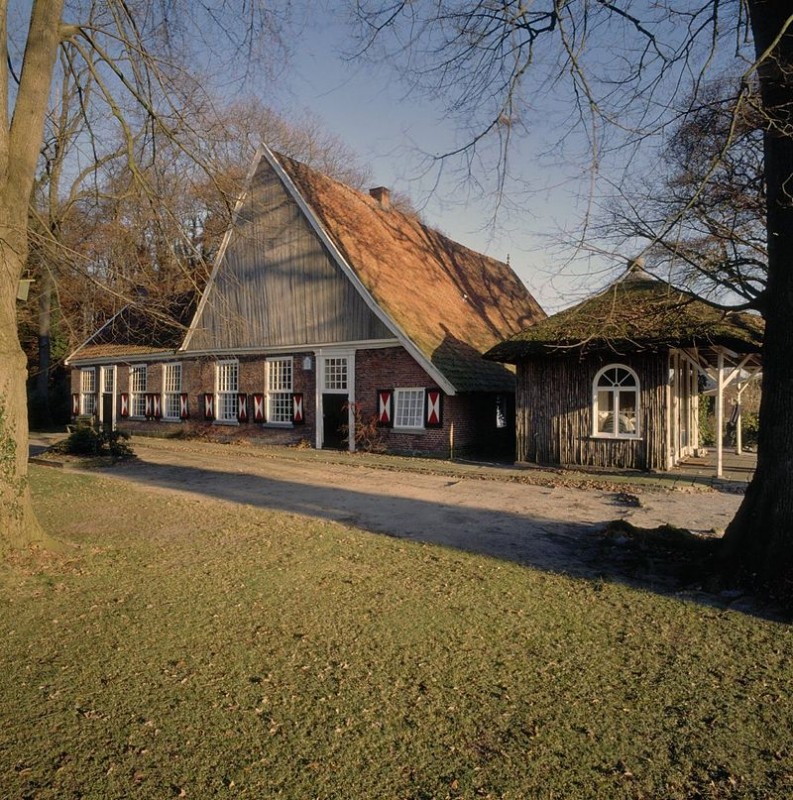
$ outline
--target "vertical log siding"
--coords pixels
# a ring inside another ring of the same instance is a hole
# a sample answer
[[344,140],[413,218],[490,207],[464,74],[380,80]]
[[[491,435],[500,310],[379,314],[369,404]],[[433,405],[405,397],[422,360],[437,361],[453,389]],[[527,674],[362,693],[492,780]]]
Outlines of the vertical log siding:
[[[650,470],[666,469],[666,428],[668,421],[665,400],[668,377],[668,353],[620,356],[614,354],[590,355],[580,359],[576,356],[534,357],[519,363],[517,373],[517,405],[516,428],[518,461],[549,465],[605,467]],[[640,439],[609,439],[593,437],[592,404],[593,381],[598,370],[609,363],[619,363],[630,367],[637,373],[640,383]]]

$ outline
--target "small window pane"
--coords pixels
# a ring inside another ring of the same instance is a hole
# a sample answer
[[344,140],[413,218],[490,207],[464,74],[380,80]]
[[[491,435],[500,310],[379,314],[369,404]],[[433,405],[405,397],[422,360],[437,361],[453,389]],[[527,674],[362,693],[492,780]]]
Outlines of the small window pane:
[[292,413],[293,362],[291,357],[276,359],[268,359],[266,363],[267,407],[267,421],[273,423],[291,423],[293,418]]
[[632,434],[636,432],[636,393],[634,389],[619,391],[619,433],[623,433]]
[[327,358],[325,361],[325,389],[329,391],[338,390],[347,390],[347,357],[339,357],[337,358]]
[[419,428],[423,427],[424,395],[424,389],[395,389],[395,415],[394,428]]
[[599,433],[614,433],[614,395],[612,391],[608,390],[599,390],[597,396],[597,429]]
[[182,379],[181,364],[170,364],[165,365],[164,390],[166,393],[177,392],[181,392],[181,383]]
[[237,422],[238,401],[237,396],[239,384],[239,362],[220,362],[217,366],[217,420],[231,422]]
[[81,391],[85,393],[91,393],[95,392],[95,370],[93,369],[85,369],[81,371]]

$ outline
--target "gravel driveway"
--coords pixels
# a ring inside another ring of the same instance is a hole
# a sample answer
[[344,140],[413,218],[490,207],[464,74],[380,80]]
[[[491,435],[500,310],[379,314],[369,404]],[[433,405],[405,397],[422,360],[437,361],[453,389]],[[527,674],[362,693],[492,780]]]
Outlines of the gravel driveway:
[[454,475],[453,465],[438,465],[437,474],[384,468],[368,462],[365,456],[338,454],[329,462],[316,453],[251,446],[136,438],[133,445],[138,458],[133,462],[115,465],[107,475],[143,484],[151,490],[187,492],[216,499],[333,520],[373,532],[459,548],[559,572],[590,575],[608,571],[607,565],[597,562],[601,538],[597,535],[608,521],[623,518],[640,527],[653,527],[665,523],[698,531],[722,531],[737,510],[741,495],[711,491],[672,491],[647,488],[576,488],[564,485],[533,485],[499,478],[498,469],[468,470],[469,477]]

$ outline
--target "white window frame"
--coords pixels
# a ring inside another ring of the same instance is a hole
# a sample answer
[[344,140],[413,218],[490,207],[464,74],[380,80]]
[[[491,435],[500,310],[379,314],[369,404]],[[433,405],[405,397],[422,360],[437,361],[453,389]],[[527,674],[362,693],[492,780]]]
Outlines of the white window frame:
[[[129,409],[130,417],[139,418],[145,418],[145,396],[148,390],[148,365],[145,364],[141,365],[132,365],[129,369]],[[138,379],[142,374],[143,380]]]
[[[641,403],[640,382],[637,373],[629,366],[619,363],[612,363],[601,368],[596,374],[592,384],[592,425],[593,437],[613,439],[641,439],[640,421]],[[619,431],[620,409],[620,397],[621,393],[630,393],[634,395],[635,413],[635,431]],[[628,373],[628,377],[632,379],[632,383],[623,382],[606,385],[601,385],[601,381],[607,372],[617,369]],[[599,430],[599,420],[601,414],[612,414],[612,428],[617,421],[616,430],[606,431]],[[612,399],[613,412],[608,409],[601,411],[599,400],[600,392],[608,392]]]
[[[393,398],[393,428],[399,430],[424,430],[425,414],[426,392],[424,387],[401,387],[394,389]],[[403,407],[408,398],[412,409],[418,411],[418,416],[411,416],[406,420]],[[416,408],[416,399],[419,403]]]
[[238,399],[240,380],[240,365],[236,358],[216,362],[215,375],[215,412],[216,422],[227,423],[238,423]]
[[[179,362],[163,364],[162,388],[162,419],[170,421],[177,421],[181,419],[181,397],[183,381],[183,365]],[[173,381],[175,370],[178,374],[178,381]]]
[[329,355],[324,357],[323,366],[323,392],[344,394],[348,393],[349,381],[349,372],[350,358],[346,355]]
[[80,375],[80,411],[82,415],[88,416],[97,413],[96,374],[96,368],[81,368]]
[[265,385],[266,419],[268,424],[281,425],[293,425],[293,403],[294,365],[292,356],[279,356],[265,358]]

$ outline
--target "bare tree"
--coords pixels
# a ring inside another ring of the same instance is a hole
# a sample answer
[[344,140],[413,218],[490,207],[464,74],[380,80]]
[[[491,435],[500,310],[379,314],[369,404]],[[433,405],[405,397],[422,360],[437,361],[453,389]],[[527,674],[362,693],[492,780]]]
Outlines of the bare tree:
[[[700,102],[711,75],[737,63],[741,76],[728,118],[734,131],[740,127],[757,86],[760,100],[755,105],[763,135],[767,267],[764,287],[742,272],[734,287],[751,295],[745,306],[759,310],[765,319],[764,373],[757,470],[738,513],[725,534],[725,556],[728,566],[793,601],[793,358],[793,325],[793,273],[788,266],[793,258],[793,19],[788,0],[681,0],[658,4],[599,0],[547,1],[528,4],[513,0],[465,2],[461,0],[408,1],[358,0],[355,7],[361,26],[361,52],[396,60],[413,87],[442,100],[448,112],[462,123],[466,136],[454,151],[442,155],[441,164],[456,156],[471,171],[489,141],[494,141],[499,168],[497,188],[502,188],[509,171],[512,141],[525,127],[539,99],[555,92],[568,110],[565,129],[584,132],[596,177],[618,147],[620,161],[627,163],[677,118],[679,101]],[[717,153],[698,186],[679,187],[689,195],[677,217],[687,214],[722,161]],[[658,242],[671,239],[675,219],[653,235]]]
[[[210,52],[234,53],[250,66],[265,46],[275,64],[287,4],[232,3],[210,0],[199,5],[183,2],[160,3],[155,0],[32,0],[26,25],[18,28],[8,0],[0,0],[0,37],[4,66],[0,83],[0,104],[9,111],[0,130],[0,172],[4,177],[0,194],[0,550],[45,540],[31,507],[27,475],[27,415],[25,389],[25,357],[19,342],[16,320],[17,287],[27,262],[31,228],[28,212],[44,137],[51,91],[58,73],[59,53],[63,54],[63,69],[75,76],[86,75],[92,90],[80,92],[91,133],[85,144],[90,159],[94,143],[114,136],[122,143],[125,161],[142,186],[147,183],[140,164],[139,130],[167,139],[182,152],[189,153],[198,136],[183,111],[187,100],[194,109],[205,94],[195,65]],[[104,109],[101,114],[88,113],[88,106]]]
[[755,90],[736,116],[735,106],[742,89],[735,81],[718,80],[705,91],[698,102],[687,103],[680,122],[673,126],[655,170],[645,176],[639,175],[626,187],[617,187],[618,195],[612,202],[601,229],[606,238],[618,242],[644,240],[653,269],[674,284],[708,299],[711,303],[736,308],[752,308],[765,289],[767,268],[765,183],[763,172],[763,119]]

